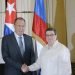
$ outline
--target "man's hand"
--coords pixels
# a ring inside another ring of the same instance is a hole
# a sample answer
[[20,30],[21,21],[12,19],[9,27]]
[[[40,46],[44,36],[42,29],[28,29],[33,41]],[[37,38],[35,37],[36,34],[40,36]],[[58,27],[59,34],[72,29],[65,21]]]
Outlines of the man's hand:
[[27,65],[25,64],[23,64],[21,68],[22,72],[26,73],[27,71],[28,73],[29,69]]

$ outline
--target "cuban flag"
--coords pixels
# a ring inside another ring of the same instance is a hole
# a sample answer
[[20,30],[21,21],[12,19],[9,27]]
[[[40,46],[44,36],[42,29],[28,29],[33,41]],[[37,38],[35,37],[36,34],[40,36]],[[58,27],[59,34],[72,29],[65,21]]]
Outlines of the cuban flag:
[[10,33],[14,32],[14,28],[13,24],[14,26],[14,21],[16,17],[16,0],[7,0],[7,4],[5,16],[5,20],[4,31],[4,36],[7,35],[12,34]]

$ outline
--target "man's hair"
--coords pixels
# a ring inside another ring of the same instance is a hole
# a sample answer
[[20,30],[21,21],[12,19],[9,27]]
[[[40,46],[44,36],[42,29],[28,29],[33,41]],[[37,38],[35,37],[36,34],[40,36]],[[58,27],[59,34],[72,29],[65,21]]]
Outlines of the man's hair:
[[46,32],[49,31],[54,31],[54,32],[56,36],[56,29],[52,28],[48,28],[47,27]]
[[14,24],[15,24],[17,20],[23,20],[25,23],[25,19],[21,17],[19,17],[15,19]]

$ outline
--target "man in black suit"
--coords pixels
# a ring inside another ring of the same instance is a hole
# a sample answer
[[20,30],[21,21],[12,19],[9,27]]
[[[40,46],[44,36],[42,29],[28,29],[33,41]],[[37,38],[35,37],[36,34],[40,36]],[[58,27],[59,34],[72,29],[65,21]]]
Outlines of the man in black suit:
[[[15,32],[9,35],[3,37],[2,40],[2,55],[5,62],[5,66],[4,75],[32,75],[32,72],[23,73],[25,72],[23,71],[25,66],[25,64],[30,65],[35,61],[34,49],[33,48],[32,37],[28,36],[29,35],[24,34],[25,22],[26,21],[22,18],[20,17],[16,19],[14,23]],[[19,41],[19,37],[21,37],[21,42]]]

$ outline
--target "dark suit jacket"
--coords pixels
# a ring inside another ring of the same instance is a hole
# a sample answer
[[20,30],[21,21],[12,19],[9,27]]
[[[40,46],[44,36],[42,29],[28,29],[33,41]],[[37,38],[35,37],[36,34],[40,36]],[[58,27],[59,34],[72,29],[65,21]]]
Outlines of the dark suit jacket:
[[35,60],[34,51],[33,47],[32,38],[29,36],[25,34],[23,35],[24,37],[25,45],[25,49],[24,56],[22,56],[19,48],[18,44],[14,35],[14,33],[11,34],[2,38],[2,55],[5,62],[5,69],[4,74],[7,75],[32,75],[32,73],[30,72],[23,74],[21,71],[21,67],[23,63],[24,65],[24,63],[28,65],[32,64]]

